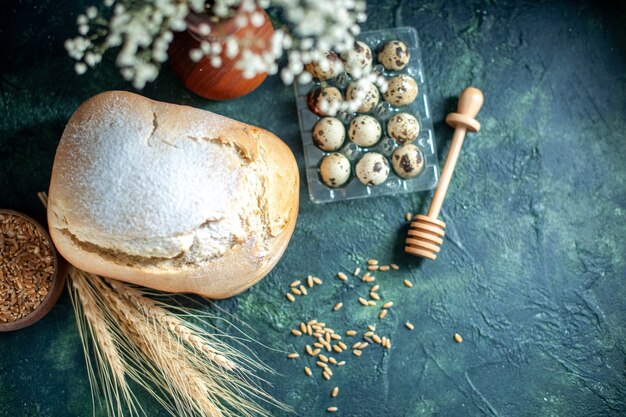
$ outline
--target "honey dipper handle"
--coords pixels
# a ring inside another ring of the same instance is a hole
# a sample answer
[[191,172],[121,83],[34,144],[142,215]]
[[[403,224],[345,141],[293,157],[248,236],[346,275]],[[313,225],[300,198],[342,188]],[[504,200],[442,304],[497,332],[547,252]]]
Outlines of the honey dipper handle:
[[446,117],[446,121],[450,126],[456,128],[453,137],[443,169],[428,212],[428,217],[435,219],[438,218],[449,184],[457,162],[462,145],[467,131],[477,132],[480,128],[480,123],[474,119],[482,106],[484,99],[481,91],[473,87],[468,87],[460,94],[456,113],[451,113]]

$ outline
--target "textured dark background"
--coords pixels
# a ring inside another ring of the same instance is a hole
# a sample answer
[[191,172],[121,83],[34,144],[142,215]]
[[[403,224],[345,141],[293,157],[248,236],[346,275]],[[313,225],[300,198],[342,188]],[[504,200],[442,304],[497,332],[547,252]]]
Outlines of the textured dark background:
[[[394,340],[390,352],[370,347],[359,360],[348,354],[348,366],[337,371],[332,383],[303,377],[302,362],[286,361],[283,353],[254,347],[281,374],[267,377],[275,385],[271,392],[296,408],[300,416],[322,416],[327,406],[337,404],[344,416],[626,416],[626,99],[626,8],[623,2],[571,1],[383,1],[370,4],[367,29],[409,25],[415,27],[420,35],[439,147],[444,155],[451,132],[441,121],[454,107],[454,98],[467,84],[483,88],[487,100],[479,117],[484,129],[466,142],[443,212],[448,234],[439,260],[422,264],[403,255],[400,246],[406,230],[404,212],[418,210],[429,193],[314,206],[302,187],[300,216],[291,244],[277,268],[252,290],[219,304],[256,328],[256,338],[274,349],[301,347],[286,331],[302,319],[318,318],[341,330],[375,322],[375,310],[358,307],[355,294],[364,294],[363,286],[341,287],[332,277],[339,269],[352,270],[358,261],[372,257],[401,265],[401,273],[378,275],[384,296],[397,304],[378,330]],[[56,144],[70,115],[83,100],[103,90],[131,88],[120,78],[110,56],[95,71],[76,77],[61,44],[75,34],[74,19],[86,4],[74,2],[3,0],[0,4],[0,206],[42,216],[35,193],[47,187]],[[89,416],[92,408],[83,357],[68,297],[65,293],[50,315],[33,327],[0,337],[0,416]],[[302,155],[292,90],[273,78],[248,97],[230,102],[208,102],[186,91],[166,67],[157,81],[143,91],[148,97],[207,109],[272,130],[291,146],[302,169]],[[289,305],[282,296],[289,281],[313,273],[325,279],[325,285],[308,298]],[[339,399],[331,401],[327,394],[334,385],[342,387]],[[341,299],[347,307],[333,315],[329,307]],[[165,415],[143,395],[151,415]],[[404,289],[400,279],[410,277],[416,284],[412,290]],[[451,340],[457,330],[466,338],[460,346]],[[405,319],[417,325],[412,333],[403,328]]]

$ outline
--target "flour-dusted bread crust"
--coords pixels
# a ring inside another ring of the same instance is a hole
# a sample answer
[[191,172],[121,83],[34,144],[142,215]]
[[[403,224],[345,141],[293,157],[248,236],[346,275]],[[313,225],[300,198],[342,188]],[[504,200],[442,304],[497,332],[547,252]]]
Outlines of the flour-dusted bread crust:
[[296,162],[290,149],[279,139],[267,131],[198,109],[153,101],[132,93],[113,91],[100,94],[84,102],[72,116],[62,136],[55,158],[49,193],[48,218],[52,238],[60,253],[73,265],[88,272],[165,291],[195,293],[214,298],[226,298],[245,290],[266,275],[282,256],[294,229],[298,210],[299,177]]

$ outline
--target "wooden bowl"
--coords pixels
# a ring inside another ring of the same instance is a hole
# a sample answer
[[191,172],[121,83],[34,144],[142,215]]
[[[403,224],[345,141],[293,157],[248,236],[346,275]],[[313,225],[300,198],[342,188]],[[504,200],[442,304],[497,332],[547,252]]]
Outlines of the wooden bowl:
[[65,285],[68,264],[57,252],[47,230],[43,225],[27,215],[12,210],[0,209],[0,214],[19,216],[33,224],[37,227],[45,238],[50,248],[53,257],[54,269],[52,277],[52,281],[48,293],[39,306],[28,315],[12,322],[4,323],[0,323],[0,332],[7,332],[21,329],[29,326],[35,323],[45,316],[51,309],[57,301]]

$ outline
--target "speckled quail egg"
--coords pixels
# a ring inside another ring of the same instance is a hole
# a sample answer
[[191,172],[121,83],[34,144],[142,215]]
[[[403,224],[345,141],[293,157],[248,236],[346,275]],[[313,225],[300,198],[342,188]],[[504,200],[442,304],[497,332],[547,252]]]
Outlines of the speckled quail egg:
[[417,176],[422,170],[424,165],[424,161],[422,153],[417,146],[410,144],[406,144],[396,149],[393,153],[391,159],[394,170],[401,178],[409,178]]
[[343,67],[338,55],[334,52],[331,51],[324,54],[324,58],[320,61],[316,61],[306,64],[305,68],[312,76],[312,77],[322,81],[328,80],[333,78],[341,72]]
[[382,130],[379,122],[374,117],[367,115],[361,115],[354,118],[349,125],[348,133],[350,141],[362,147],[367,147],[372,146],[378,142],[382,134]]
[[410,53],[405,43],[398,40],[392,40],[394,41],[387,42],[378,53],[378,61],[388,70],[401,70],[407,66],[410,60]]
[[360,78],[363,73],[369,68],[371,67],[373,58],[371,48],[365,43],[360,41],[356,41],[353,49],[342,53],[341,58],[346,72],[354,78]]
[[313,128],[312,137],[315,144],[321,149],[325,151],[334,151],[338,149],[343,145],[345,138],[345,127],[341,121],[333,117],[324,117],[317,122]]
[[388,160],[382,155],[375,152],[368,152],[357,162],[355,170],[357,178],[365,185],[378,185],[382,183],[387,179],[390,170]]
[[346,93],[346,100],[354,100],[358,95],[362,95],[362,101],[360,106],[357,110],[357,112],[363,113],[371,111],[379,102],[380,96],[378,89],[373,83],[368,83],[367,87],[363,88],[355,83],[351,83],[348,87]]
[[313,90],[308,94],[307,101],[307,105],[311,111],[321,116],[334,116],[343,100],[341,92],[336,87],[324,87]]
[[351,165],[347,157],[339,153],[333,153],[324,157],[320,165],[320,175],[325,185],[334,188],[339,187],[345,184],[350,177]]
[[411,77],[405,74],[401,74],[390,79],[388,83],[388,87],[384,95],[385,100],[394,106],[398,107],[407,105],[411,103],[417,98],[418,88],[416,81]]
[[413,142],[419,134],[420,130],[420,126],[416,117],[408,113],[398,113],[389,120],[387,124],[387,132],[389,136],[401,144]]

